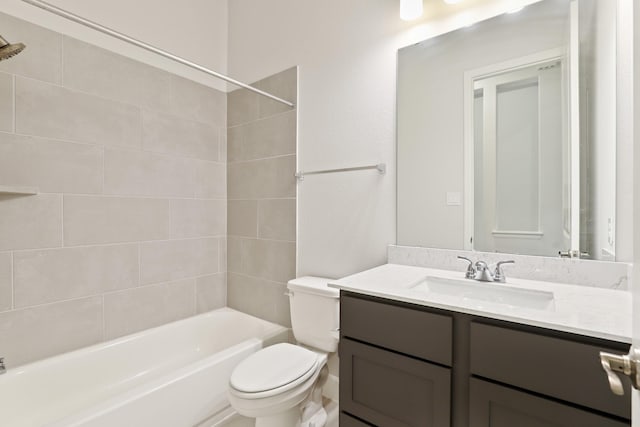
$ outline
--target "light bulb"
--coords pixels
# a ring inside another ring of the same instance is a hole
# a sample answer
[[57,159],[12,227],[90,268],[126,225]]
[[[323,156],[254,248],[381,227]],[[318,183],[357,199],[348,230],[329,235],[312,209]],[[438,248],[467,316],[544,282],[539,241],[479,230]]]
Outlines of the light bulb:
[[400,0],[400,18],[405,21],[414,20],[422,16],[423,12],[423,0]]

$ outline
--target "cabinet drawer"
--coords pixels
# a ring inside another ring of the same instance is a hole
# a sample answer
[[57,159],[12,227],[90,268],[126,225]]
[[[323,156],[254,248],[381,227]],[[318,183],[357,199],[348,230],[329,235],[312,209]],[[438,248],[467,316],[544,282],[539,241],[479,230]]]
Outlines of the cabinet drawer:
[[473,322],[471,326],[470,345],[471,364],[470,369],[472,374],[495,380],[501,382],[629,419],[631,415],[630,402],[630,382],[625,380],[626,394],[622,397],[611,394],[606,375],[600,365],[599,352],[604,350],[616,353],[621,351],[573,341]]
[[452,318],[448,316],[358,298],[346,295],[342,295],[341,300],[341,332],[342,336],[367,342],[379,346],[448,366],[452,364]]
[[342,410],[358,417],[373,425],[385,427],[450,427],[450,369],[435,365],[347,339],[342,339],[340,343],[340,406]]
[[339,426],[342,427],[370,427],[370,424],[367,424],[342,412],[340,412],[339,417]]
[[549,400],[473,378],[470,381],[470,420],[469,427],[574,427],[629,427],[630,424],[614,419]]

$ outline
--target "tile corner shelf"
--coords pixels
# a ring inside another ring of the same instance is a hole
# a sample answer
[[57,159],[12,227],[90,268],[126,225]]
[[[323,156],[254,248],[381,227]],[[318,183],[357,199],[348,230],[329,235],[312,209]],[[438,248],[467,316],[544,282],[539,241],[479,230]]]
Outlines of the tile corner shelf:
[[38,195],[38,188],[34,187],[12,186],[0,185],[0,195]]

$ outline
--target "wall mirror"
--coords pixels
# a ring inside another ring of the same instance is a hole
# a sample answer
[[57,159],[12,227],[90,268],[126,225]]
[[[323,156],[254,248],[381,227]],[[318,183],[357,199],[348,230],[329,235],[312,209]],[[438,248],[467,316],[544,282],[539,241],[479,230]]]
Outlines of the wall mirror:
[[616,260],[616,138],[617,2],[593,0],[543,0],[521,9],[402,48],[398,53],[397,153],[398,165],[397,213],[397,244],[402,245],[548,256],[579,256],[587,259]]

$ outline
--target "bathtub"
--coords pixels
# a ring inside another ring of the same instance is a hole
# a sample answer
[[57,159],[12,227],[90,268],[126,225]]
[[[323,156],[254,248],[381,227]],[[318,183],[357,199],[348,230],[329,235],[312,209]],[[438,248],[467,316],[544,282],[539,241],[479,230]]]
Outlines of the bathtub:
[[175,427],[212,426],[221,415],[230,412],[226,395],[228,379],[233,368],[248,355],[262,348],[263,344],[286,340],[287,332],[285,328],[228,308],[224,308],[173,323],[12,369],[0,377],[0,426],[13,427]]

